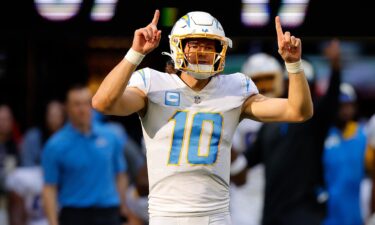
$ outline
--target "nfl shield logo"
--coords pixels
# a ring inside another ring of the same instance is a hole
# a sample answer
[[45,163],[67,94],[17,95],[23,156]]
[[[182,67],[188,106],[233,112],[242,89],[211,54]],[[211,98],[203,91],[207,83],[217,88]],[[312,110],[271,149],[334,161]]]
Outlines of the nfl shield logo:
[[194,96],[194,100],[195,104],[199,104],[201,101],[201,97],[199,96]]

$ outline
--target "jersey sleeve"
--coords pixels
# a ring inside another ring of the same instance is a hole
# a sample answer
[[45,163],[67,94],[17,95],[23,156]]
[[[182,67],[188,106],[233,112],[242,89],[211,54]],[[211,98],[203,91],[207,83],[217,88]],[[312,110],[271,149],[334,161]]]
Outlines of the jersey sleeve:
[[135,87],[147,94],[148,94],[150,87],[150,72],[151,72],[149,68],[145,68],[138,70],[133,73],[128,84],[128,87]]
[[245,98],[247,98],[253,95],[259,94],[259,92],[255,84],[250,78],[245,75],[244,76],[244,92]]

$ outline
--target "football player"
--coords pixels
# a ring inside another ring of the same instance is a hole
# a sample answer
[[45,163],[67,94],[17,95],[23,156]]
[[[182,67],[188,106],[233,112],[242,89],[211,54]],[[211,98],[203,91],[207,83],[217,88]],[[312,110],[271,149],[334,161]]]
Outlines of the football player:
[[145,68],[135,71],[144,57],[158,46],[161,38],[161,31],[157,28],[160,12],[156,10],[152,22],[145,27],[135,31],[132,46],[122,61],[118,63],[102,82],[92,101],[93,107],[106,114],[126,116],[138,112],[141,121],[147,152],[147,160],[149,183],[149,203],[150,225],[182,225],[186,224],[205,225],[231,225],[229,206],[230,153],[233,134],[240,120],[246,118],[264,122],[278,121],[301,122],[310,118],[313,114],[311,97],[301,62],[301,40],[282,30],[279,18],[275,18],[279,51],[289,73],[289,98],[270,98],[260,94],[251,79],[240,73],[221,75],[224,68],[227,49],[232,46],[232,42],[225,34],[220,22],[209,13],[198,11],[188,13],[176,22],[169,37],[170,55],[174,62],[175,69],[181,71],[180,75],[161,72],[150,68]]

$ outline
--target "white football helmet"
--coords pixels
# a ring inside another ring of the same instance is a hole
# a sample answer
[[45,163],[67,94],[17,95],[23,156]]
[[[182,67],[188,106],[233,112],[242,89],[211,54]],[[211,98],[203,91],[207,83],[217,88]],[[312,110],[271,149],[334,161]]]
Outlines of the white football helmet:
[[357,99],[357,97],[356,92],[354,88],[351,84],[347,83],[341,83],[340,86],[340,98],[339,98],[341,103],[354,103]]
[[241,72],[243,73],[252,79],[258,88],[261,94],[271,97],[279,97],[283,94],[284,90],[283,75],[283,70],[280,64],[275,57],[265,53],[256,53],[248,57],[248,58],[243,65]]
[[[171,54],[166,53],[173,59],[175,65],[175,69],[184,71],[198,79],[205,79],[218,73],[224,70],[226,53],[228,46],[232,48],[232,40],[226,37],[223,29],[219,21],[207,12],[194,11],[187,14],[180,18],[175,24],[169,36],[169,39]],[[213,62],[209,65],[205,64],[200,64],[197,62],[188,62],[186,55],[184,53],[185,44],[187,39],[196,39],[198,38],[202,38],[214,40],[217,42],[216,52],[203,51],[199,51],[199,54],[215,54]]]

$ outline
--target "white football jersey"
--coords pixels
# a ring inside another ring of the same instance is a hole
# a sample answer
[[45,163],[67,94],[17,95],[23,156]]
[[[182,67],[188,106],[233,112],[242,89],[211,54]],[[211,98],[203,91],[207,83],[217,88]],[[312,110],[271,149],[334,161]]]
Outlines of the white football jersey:
[[230,152],[233,134],[239,122],[243,102],[250,96],[258,93],[257,88],[251,80],[241,73],[214,76],[211,80],[201,91],[197,92],[188,87],[177,75],[164,73],[148,68],[136,71],[132,76],[128,86],[136,87],[145,92],[148,98],[147,112],[145,116],[141,118],[144,138],[147,151],[147,160],[150,192],[149,197],[149,210],[150,216],[202,216],[225,212],[229,212],[229,185],[230,163]]
[[9,174],[6,179],[6,185],[7,189],[16,193],[24,199],[26,209],[28,217],[27,225],[48,225],[48,222],[43,212],[41,195],[42,191],[43,183],[42,168],[37,166],[35,167],[21,167],[16,169]]

